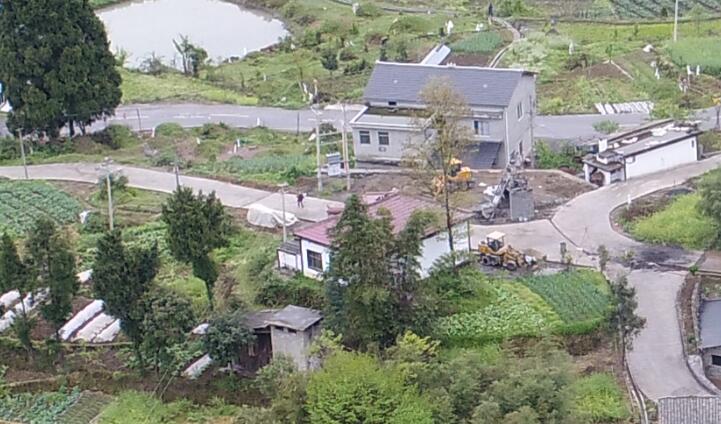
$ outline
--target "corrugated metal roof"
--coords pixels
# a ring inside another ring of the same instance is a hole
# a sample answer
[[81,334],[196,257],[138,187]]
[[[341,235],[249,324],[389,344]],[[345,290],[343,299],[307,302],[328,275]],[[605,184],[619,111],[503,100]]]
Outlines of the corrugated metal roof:
[[658,413],[659,419],[659,424],[716,424],[721,423],[721,399],[717,397],[687,396],[689,397],[669,397],[659,399]]
[[450,80],[456,90],[465,96],[466,103],[470,106],[485,106],[506,107],[523,76],[530,74],[522,70],[436,65],[431,65],[377,62],[364,92],[364,99],[368,102],[383,102],[394,101],[400,103],[421,103],[420,94],[429,81],[435,78],[446,78]]
[[[368,206],[368,211],[371,216],[377,216],[378,210],[382,208],[388,210],[391,216],[391,223],[396,234],[405,228],[406,223],[414,212],[423,210],[440,211],[439,206],[434,202],[430,200],[398,194],[391,194]],[[338,214],[320,222],[304,227],[294,232],[297,237],[315,242],[325,246],[330,246],[331,242],[329,233],[335,226],[340,217]],[[461,222],[471,217],[470,213],[455,213],[455,218],[456,222]]]
[[706,301],[702,303],[699,322],[700,332],[700,348],[707,348],[721,346],[721,300],[716,300],[714,301]]

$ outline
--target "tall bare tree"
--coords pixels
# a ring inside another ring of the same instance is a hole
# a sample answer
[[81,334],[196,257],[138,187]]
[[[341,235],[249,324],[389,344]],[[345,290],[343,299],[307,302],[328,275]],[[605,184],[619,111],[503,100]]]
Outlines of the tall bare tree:
[[456,90],[448,78],[436,78],[429,80],[419,95],[426,108],[415,117],[415,125],[420,133],[422,140],[411,141],[405,149],[404,162],[413,169],[417,179],[428,186],[430,191],[434,192],[439,178],[444,188],[435,194],[444,209],[444,218],[450,252],[455,251],[453,228],[455,207],[457,202],[457,197],[453,192],[451,182],[455,160],[463,156],[472,142],[470,127],[463,121],[472,115],[463,95]]

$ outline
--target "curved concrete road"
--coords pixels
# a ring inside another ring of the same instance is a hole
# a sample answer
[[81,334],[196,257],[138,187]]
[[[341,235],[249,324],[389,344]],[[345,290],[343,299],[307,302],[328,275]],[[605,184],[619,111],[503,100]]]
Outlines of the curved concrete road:
[[[247,208],[256,203],[276,210],[282,210],[282,199],[281,194],[241,186],[211,179],[180,175],[180,181],[182,185],[207,193],[214,191],[223,204],[230,207],[241,208]],[[76,163],[74,164],[57,164],[35,165],[28,166],[29,179],[78,181],[79,182],[94,183],[98,181],[100,173],[98,164]],[[133,187],[154,191],[169,193],[173,192],[176,186],[175,174],[167,172],[128,166],[113,166],[114,170],[120,170],[128,179],[128,184]],[[297,207],[295,194],[285,194],[286,212],[292,213],[300,219],[314,222],[327,218],[327,207],[342,207],[342,203],[310,197],[305,198],[303,208]],[[0,167],[0,177],[15,179],[24,179],[23,167],[18,166]]]
[[[565,241],[575,263],[592,266],[596,263],[593,255],[603,243],[615,257],[632,250],[640,261],[675,266],[686,267],[694,263],[701,253],[646,245],[630,239],[617,232],[612,228],[609,216],[614,209],[632,199],[676,185],[721,165],[721,155],[710,159],[598,189],[584,194],[563,205],[551,220],[495,226],[473,226],[474,243],[482,238],[487,232],[497,229],[506,233],[509,243],[522,248],[528,247],[538,250],[552,260],[560,260],[559,242]],[[706,395],[710,394],[695,378],[688,368],[683,350],[676,310],[675,301],[684,280],[685,272],[663,271],[655,268],[632,270],[614,265],[614,274],[626,274],[629,282],[637,290],[638,314],[647,320],[646,326],[634,341],[632,350],[628,352],[629,367],[635,381],[644,395],[655,401],[665,396]]]

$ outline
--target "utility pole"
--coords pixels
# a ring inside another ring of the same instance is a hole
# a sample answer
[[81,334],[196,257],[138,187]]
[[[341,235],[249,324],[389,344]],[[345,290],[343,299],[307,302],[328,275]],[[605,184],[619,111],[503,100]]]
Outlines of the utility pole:
[[136,108],[136,112],[138,121],[138,131],[141,132],[142,130],[141,116],[140,113],[139,108]]
[[18,136],[20,147],[21,156],[24,170],[24,175],[26,180],[30,179],[29,178],[26,160],[26,156],[25,152],[23,139],[21,130],[18,130]]
[[673,37],[673,41],[676,42],[677,41],[678,31],[678,16],[679,4],[679,0],[676,0],[675,3],[674,22]]
[[317,173],[317,186],[318,192],[322,192],[323,188],[322,178],[321,163],[321,137],[320,130],[321,118],[322,112],[318,112],[311,106],[311,111],[315,114],[316,118],[316,129],[315,127],[316,135],[316,151]]
[[281,192],[282,214],[283,243],[287,242],[287,234],[286,213],[285,192],[285,188],[289,185],[284,182],[279,184]]
[[106,182],[108,202],[109,226],[111,232],[114,228],[113,205],[112,199],[111,178],[111,174],[109,171],[106,175]]
[[342,144],[344,159],[344,165],[346,173],[346,190],[350,192],[351,188],[351,173],[350,168],[349,149],[347,137],[346,121],[347,123],[346,114],[346,106],[344,102],[341,105],[343,115],[342,128]]

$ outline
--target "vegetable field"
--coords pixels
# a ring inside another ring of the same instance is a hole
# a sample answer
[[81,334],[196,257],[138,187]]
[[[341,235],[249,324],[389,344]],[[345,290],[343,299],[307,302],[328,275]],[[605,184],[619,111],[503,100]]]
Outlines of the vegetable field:
[[20,393],[10,395],[0,398],[0,421],[5,420],[23,422],[34,424],[52,424],[56,423],[59,415],[61,414],[77,400],[80,395],[79,391],[76,389],[71,391],[66,390],[62,390],[55,392],[44,392],[36,394],[30,393]]
[[8,232],[12,234],[22,234],[30,229],[38,217],[44,216],[60,224],[66,224],[74,221],[81,209],[80,205],[74,198],[44,182],[28,181],[0,181],[0,232]]
[[566,334],[577,334],[590,332],[597,328],[604,320],[609,307],[609,295],[606,281],[602,275],[592,270],[562,272],[552,275],[527,277],[513,281],[497,281],[492,283],[493,298],[489,305],[477,311],[457,314],[440,319],[437,328],[439,337],[454,344],[476,344],[522,336],[537,336],[545,333]]
[[[651,18],[672,17],[674,13],[675,0],[611,0],[617,15],[623,18]],[[721,10],[721,1],[717,0],[691,0],[687,1],[679,2],[679,15],[684,16],[690,15],[690,11],[695,8],[700,11],[706,14],[718,14]]]
[[668,52],[673,62],[680,67],[690,66],[694,68],[698,65],[703,73],[711,75],[721,76],[721,46],[716,38],[686,38],[673,43],[669,43],[667,47]]
[[453,43],[450,47],[454,52],[465,53],[492,53],[502,42],[501,36],[496,32],[477,32],[457,42]]

